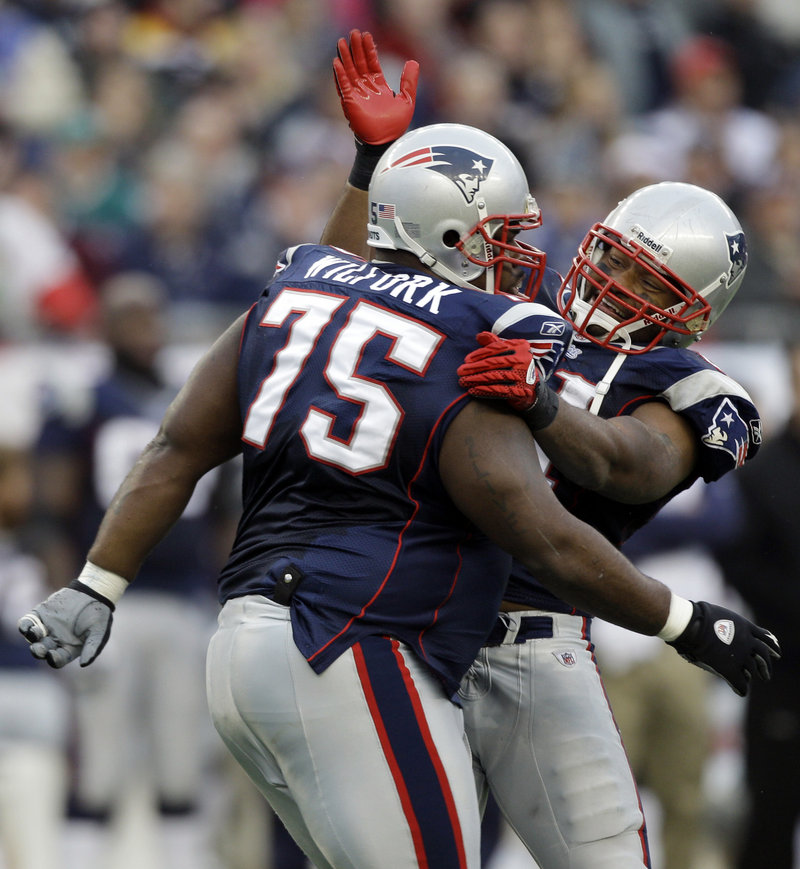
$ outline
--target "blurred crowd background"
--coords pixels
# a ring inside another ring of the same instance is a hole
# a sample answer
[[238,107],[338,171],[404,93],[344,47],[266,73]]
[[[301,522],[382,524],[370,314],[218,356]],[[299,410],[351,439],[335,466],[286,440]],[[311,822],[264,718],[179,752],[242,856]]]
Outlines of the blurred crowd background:
[[[202,648],[215,620],[213,575],[236,517],[235,466],[207,496],[207,530],[189,536],[208,550],[185,557],[182,580],[129,619],[147,624],[175,603],[173,625],[190,609],[195,642],[176,640],[147,665],[162,678],[121,679],[137,652],[120,644],[93,678],[30,667],[14,624],[25,608],[80,569],[93,514],[143,442],[125,434],[125,451],[98,435],[113,420],[147,416],[151,426],[196,359],[223,327],[257,297],[284,246],[318,239],[353,161],[353,139],[340,108],[330,68],[338,38],[354,27],[373,32],[388,79],[396,88],[404,60],[415,57],[422,69],[414,126],[442,121],[475,125],[503,139],[522,161],[545,220],[532,242],[548,251],[549,264],[564,273],[588,228],[638,185],[661,180],[686,180],[714,190],[734,209],[746,229],[750,259],[742,291],[698,348],[750,391],[763,413],[765,442],[796,433],[795,347],[800,325],[800,4],[795,0],[91,0],[0,0],[0,619],[0,868],[5,869],[162,869],[292,869],[303,864],[279,846],[258,799],[222,756],[190,684],[202,693]],[[744,859],[750,827],[791,840],[798,813],[798,788],[780,783],[780,770],[800,769],[796,639],[781,634],[787,653],[780,665],[789,685],[746,703],[712,680],[678,685],[674,696],[693,698],[669,728],[631,717],[631,745],[652,820],[655,869],[792,869],[792,855]],[[757,458],[746,484],[703,515],[704,492],[685,501],[686,522],[635,552],[640,559],[660,557],[657,575],[697,582],[682,593],[733,602],[790,629],[800,615],[794,521],[792,471],[761,477]],[[173,752],[143,750],[124,768],[126,740],[112,715],[103,689],[122,682],[144,711],[124,713],[138,736],[169,702],[189,695],[182,711],[167,717],[175,750],[196,747],[172,772]],[[657,656],[609,635],[605,653],[610,681]],[[138,794],[153,823],[119,845],[129,792]],[[640,686],[661,684],[655,668],[635,687],[618,682],[620,709],[629,690],[664,725],[666,713]],[[494,869],[530,865],[496,826],[497,849],[486,861]],[[782,483],[781,526],[767,522],[756,540],[747,507],[760,500],[762,520]],[[183,655],[195,668],[164,687],[165,659]],[[169,847],[141,832],[187,820]],[[754,785],[752,751],[758,726],[767,743],[755,766],[770,773]],[[654,758],[687,773],[671,784],[652,767]],[[103,852],[79,824],[108,832]],[[684,725],[693,727],[683,748],[670,742]],[[730,558],[732,539],[752,549]],[[759,709],[774,713],[765,724],[752,721]],[[759,574],[755,594],[745,580]],[[690,844],[676,857],[675,840]],[[125,623],[125,598],[116,617]]]

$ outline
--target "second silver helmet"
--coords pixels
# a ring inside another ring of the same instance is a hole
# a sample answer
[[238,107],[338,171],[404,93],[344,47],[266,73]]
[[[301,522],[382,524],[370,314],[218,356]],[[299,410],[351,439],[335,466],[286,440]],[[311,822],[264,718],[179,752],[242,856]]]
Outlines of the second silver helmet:
[[[595,225],[583,241],[558,295],[561,312],[573,318],[578,334],[626,353],[641,353],[660,343],[685,347],[700,337],[726,308],[742,284],[747,262],[746,239],[738,219],[719,196],[698,186],[680,182],[663,182],[639,189],[621,202],[604,221]],[[611,247],[625,254],[668,285],[674,292],[676,303],[661,309],[611,278],[600,262],[604,252]]]

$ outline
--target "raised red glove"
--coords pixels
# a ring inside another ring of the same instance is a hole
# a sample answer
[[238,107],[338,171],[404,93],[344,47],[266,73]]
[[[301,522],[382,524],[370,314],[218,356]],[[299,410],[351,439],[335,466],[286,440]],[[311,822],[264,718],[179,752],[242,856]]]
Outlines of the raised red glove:
[[407,129],[413,117],[419,73],[419,64],[412,59],[405,63],[400,82],[400,93],[396,94],[386,82],[371,33],[353,29],[349,34],[349,44],[343,37],[337,42],[338,57],[333,60],[334,77],[344,113],[356,137],[362,142],[372,145],[386,144],[400,137]]
[[481,332],[476,336],[480,347],[469,353],[457,370],[460,385],[471,395],[478,398],[504,400],[517,411],[527,411],[536,403],[541,379],[541,375],[528,341],[521,339],[503,339],[489,332]]

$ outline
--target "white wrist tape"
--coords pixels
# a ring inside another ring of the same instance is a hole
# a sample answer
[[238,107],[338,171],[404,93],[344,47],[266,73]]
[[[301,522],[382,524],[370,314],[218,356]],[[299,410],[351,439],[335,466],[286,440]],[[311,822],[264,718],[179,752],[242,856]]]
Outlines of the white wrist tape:
[[670,603],[670,607],[668,617],[662,629],[658,632],[657,636],[666,642],[671,642],[681,635],[689,623],[693,615],[694,610],[692,602],[677,595],[672,592]]
[[114,604],[116,604],[129,585],[128,581],[116,574],[87,561],[77,580],[103,596]]

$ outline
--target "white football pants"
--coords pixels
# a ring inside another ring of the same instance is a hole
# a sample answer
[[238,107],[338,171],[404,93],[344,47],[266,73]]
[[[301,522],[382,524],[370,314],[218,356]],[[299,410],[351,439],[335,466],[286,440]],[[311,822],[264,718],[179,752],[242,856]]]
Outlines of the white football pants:
[[265,796],[318,869],[419,869],[480,869],[479,814],[469,749],[464,736],[462,711],[447,698],[440,683],[409,649],[390,637],[373,636],[355,645],[318,676],[294,644],[288,608],[255,595],[229,601],[220,613],[218,630],[210,643],[207,667],[207,689],[212,719],[228,747]]

